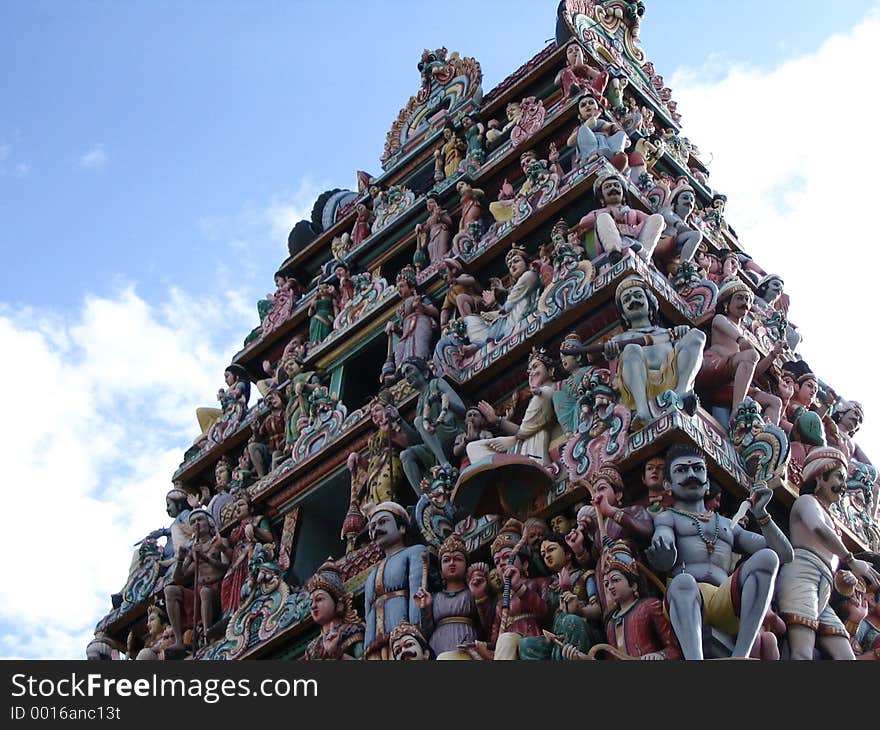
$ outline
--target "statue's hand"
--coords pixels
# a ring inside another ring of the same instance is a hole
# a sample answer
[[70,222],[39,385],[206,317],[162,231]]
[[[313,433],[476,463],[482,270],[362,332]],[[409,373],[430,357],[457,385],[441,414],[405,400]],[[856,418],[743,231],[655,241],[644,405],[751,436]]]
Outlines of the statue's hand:
[[677,557],[677,551],[674,543],[667,540],[664,534],[660,533],[655,533],[651,545],[646,552],[647,557],[652,564],[660,569],[667,570],[674,565]]
[[768,487],[763,485],[759,485],[752,490],[750,499],[752,503],[749,511],[757,518],[761,518],[767,515],[766,507],[772,498],[773,494],[772,490]]
[[880,585],[880,573],[867,561],[859,559],[855,559],[849,562],[847,566],[852,573],[863,578],[870,587]]
[[641,660],[646,661],[650,661],[665,660],[665,656],[660,652],[651,652],[640,657]]
[[619,356],[620,350],[619,344],[616,342],[610,341],[605,343],[603,350],[603,353],[606,360],[610,361],[615,359]]
[[568,660],[583,660],[587,659],[587,656],[578,650],[574,645],[566,643],[562,646],[561,651],[563,659]]
[[419,588],[417,592],[413,594],[413,599],[418,607],[423,611],[430,608],[432,604],[432,597],[430,593],[423,588]]
[[673,333],[676,339],[680,339],[687,335],[690,331],[691,327],[687,325],[678,325],[672,328]]

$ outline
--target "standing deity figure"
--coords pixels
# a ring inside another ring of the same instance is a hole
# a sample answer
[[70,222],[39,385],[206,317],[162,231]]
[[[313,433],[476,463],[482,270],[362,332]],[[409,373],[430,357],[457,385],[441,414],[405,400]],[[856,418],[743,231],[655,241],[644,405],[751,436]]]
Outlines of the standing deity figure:
[[583,342],[578,334],[573,332],[567,335],[560,346],[560,359],[561,369],[566,373],[567,377],[559,383],[558,389],[552,395],[552,400],[557,420],[564,433],[573,433],[577,431],[580,424],[580,417],[581,411],[580,400],[585,393],[590,375],[594,369],[591,365],[585,363],[584,346]]
[[421,357],[410,357],[404,361],[401,371],[408,384],[419,394],[413,426],[422,441],[405,449],[400,456],[404,471],[416,495],[421,495],[421,482],[423,475],[434,465],[449,465],[453,455],[452,450],[456,436],[463,430],[465,407],[462,399],[444,379],[432,377],[427,362]]
[[247,490],[241,489],[235,494],[233,518],[236,523],[229,536],[229,540],[221,543],[224,561],[228,566],[221,582],[220,591],[221,605],[224,613],[232,613],[238,608],[242,600],[241,592],[250,575],[250,561],[257,545],[263,545],[274,550],[274,539],[268,519],[260,515],[254,515],[252,505]]
[[[832,587],[837,587],[841,592],[853,590],[860,576],[869,588],[880,586],[880,574],[869,562],[855,558],[842,539],[842,533],[829,513],[830,507],[839,501],[846,488],[847,468],[846,457],[839,450],[829,447],[817,447],[810,452],[803,465],[803,483],[789,515],[791,539],[795,558],[781,568],[777,585],[777,597],[780,613],[787,625],[787,634],[792,659],[811,660],[816,643],[831,659],[853,659],[854,655],[849,642],[849,636],[841,620],[829,605]],[[846,565],[849,570],[840,570],[841,565]]]
[[480,122],[476,113],[471,113],[463,116],[460,123],[464,133],[464,138],[466,146],[466,155],[465,166],[469,162],[474,168],[478,168],[483,162],[485,158],[485,126]]
[[400,335],[393,348],[393,355],[395,366],[399,371],[404,361],[409,357],[429,358],[431,354],[431,344],[439,315],[437,308],[430,299],[419,292],[416,273],[412,267],[407,266],[398,274],[396,283],[401,302],[397,309],[395,320],[389,321],[386,325],[385,331],[389,338],[389,352],[391,339],[394,334]]
[[200,407],[195,412],[203,434],[205,434],[209,445],[217,444],[237,430],[247,413],[248,403],[250,396],[250,381],[246,370],[241,365],[232,364],[226,368],[224,375],[227,387],[218,391],[217,398],[221,405],[221,409]]
[[409,516],[405,508],[395,502],[385,502],[367,508],[369,537],[383,552],[383,557],[371,570],[366,581],[364,590],[365,612],[365,653],[367,659],[390,659],[389,635],[394,628],[405,620],[417,625],[421,619],[421,610],[415,600],[415,594],[427,585],[428,554],[424,545],[406,546],[405,541]]
[[308,314],[310,318],[309,333],[309,342],[317,344],[323,342],[333,330],[333,322],[338,312],[338,301],[333,286],[325,282],[320,282],[317,287],[312,301],[308,309]]
[[[773,350],[763,359],[743,329],[743,320],[750,311],[753,300],[751,289],[739,279],[732,279],[721,286],[712,323],[711,346],[704,350],[702,365],[696,379],[697,388],[713,390],[716,401],[727,396],[727,388],[732,385],[730,407],[732,415],[748,394],[762,406],[766,419],[775,425],[779,424],[782,406],[781,398],[751,386],[753,377],[765,373],[770,367],[779,351]],[[718,393],[723,387],[724,393]]]
[[694,228],[693,217],[696,204],[696,193],[690,185],[685,184],[677,187],[672,193],[668,202],[659,211],[664,220],[665,226],[652,256],[660,262],[665,263],[667,271],[674,272],[681,263],[693,261],[702,238],[702,233]]
[[513,660],[518,658],[518,647],[523,637],[542,637],[542,628],[550,618],[550,612],[546,597],[549,578],[530,578],[528,572],[530,552],[523,536],[521,523],[514,519],[508,519],[491,545],[492,558],[497,572],[504,582],[504,592],[497,604],[490,637],[490,644],[494,644],[494,655],[489,654],[496,660]]
[[435,169],[434,180],[439,182],[457,173],[468,145],[458,136],[453,124],[447,123],[443,130],[443,142],[440,148],[434,152],[435,160]]
[[461,208],[461,217],[459,223],[458,231],[452,239],[452,248],[455,253],[462,253],[461,247],[465,238],[474,244],[480,239],[483,233],[483,221],[486,214],[485,192],[481,189],[475,188],[466,180],[460,180],[456,185],[456,190],[459,196]]
[[[656,569],[669,573],[671,580],[666,591],[670,619],[685,659],[703,659],[702,628],[704,624],[736,636],[732,657],[745,657],[749,655],[769,607],[780,562],[787,563],[794,557],[791,545],[766,509],[773,490],[760,484],[753,489],[749,509],[761,529],[761,535],[743,529],[740,524],[706,509],[704,502],[709,480],[705,457],[701,449],[685,444],[674,444],[666,453],[664,477],[675,499],[674,505],[655,517],[653,540],[646,555]],[[734,571],[734,552],[747,557]]]
[[643,279],[633,276],[625,279],[616,289],[615,300],[625,332],[614,336],[605,346],[605,356],[609,363],[616,362],[614,386],[621,394],[622,403],[637,413],[632,423],[637,427],[646,425],[652,418],[649,401],[667,390],[672,390],[685,401],[686,408],[695,407],[694,382],[702,360],[705,336],[702,331],[683,324],[665,330],[657,324],[659,304]]
[[390,658],[396,661],[425,661],[433,659],[431,648],[417,625],[404,621],[395,626],[389,635]]
[[485,616],[481,616],[475,597],[467,586],[467,551],[464,541],[456,534],[451,534],[443,543],[438,551],[443,589],[434,593],[421,589],[414,595],[422,611],[421,627],[429,640],[430,647],[439,660],[468,659],[468,655],[459,649],[459,645],[475,643],[485,627]]
[[274,387],[267,392],[264,400],[269,411],[253,428],[253,434],[247,446],[247,450],[258,476],[262,478],[272,471],[283,461],[290,457],[289,448],[286,442],[286,431],[285,408],[281,392]]
[[586,214],[575,227],[580,236],[594,230],[598,245],[607,255],[612,265],[622,259],[624,247],[632,248],[644,261],[650,262],[653,251],[665,226],[663,216],[658,213],[648,215],[641,211],[628,206],[626,202],[626,182],[617,174],[606,173],[598,176],[593,186],[593,193],[601,207]]
[[[221,610],[220,595],[221,581],[226,571],[227,565],[221,539],[210,513],[202,508],[190,511],[189,524],[193,534],[191,544],[179,546],[171,583],[165,586],[164,593],[168,615],[176,640],[170,648],[181,652],[184,648],[184,630],[187,625],[200,619],[203,631],[210,629]],[[189,581],[193,581],[194,590],[185,586]],[[194,611],[197,597],[200,611]]]
[[579,125],[571,134],[567,140],[567,144],[576,148],[573,164],[573,169],[584,166],[601,157],[609,160],[616,169],[621,170],[627,165],[627,156],[624,151],[630,141],[627,135],[616,123],[601,119],[601,101],[591,91],[582,95],[578,102],[578,113]]
[[301,293],[299,284],[296,279],[280,272],[275,275],[276,290],[274,294],[267,294],[265,307],[267,311],[261,323],[261,334],[265,335],[276,329],[289,318]]
[[546,465],[550,463],[549,448],[554,436],[559,436],[559,428],[554,411],[552,396],[555,391],[554,375],[555,365],[551,356],[542,348],[533,350],[528,362],[528,382],[532,395],[521,423],[517,424],[502,418],[497,425],[504,435],[484,440],[473,441],[467,445],[467,454],[471,464],[498,453],[512,453],[531,457]]
[[363,656],[364,640],[364,625],[356,613],[351,594],[345,590],[343,580],[334,562],[328,559],[307,582],[305,587],[310,596],[310,616],[320,628],[320,635],[310,642],[304,654],[304,660],[348,660],[359,659]]
[[357,204],[355,209],[356,213],[356,220],[351,235],[351,240],[352,248],[356,247],[362,243],[371,233],[371,228],[374,217],[372,212],[366,204],[362,202]]
[[428,212],[428,216],[424,223],[420,223],[415,226],[415,231],[418,243],[416,257],[418,261],[417,268],[421,269],[431,265],[437,265],[449,254],[451,231],[453,224],[452,219],[441,206],[437,196],[429,194],[426,199],[426,205]]
[[555,76],[554,83],[562,89],[563,94],[561,103],[565,105],[571,97],[579,92],[589,91],[599,96],[603,95],[609,76],[607,71],[596,69],[586,63],[583,49],[577,41],[572,41],[566,48],[566,66]]
[[287,378],[287,385],[285,389],[285,433],[286,449],[290,449],[300,436],[301,424],[308,414],[308,395],[321,383],[318,375],[313,371],[306,371],[303,367],[303,344],[299,341],[292,341],[290,350],[282,356],[282,368]]

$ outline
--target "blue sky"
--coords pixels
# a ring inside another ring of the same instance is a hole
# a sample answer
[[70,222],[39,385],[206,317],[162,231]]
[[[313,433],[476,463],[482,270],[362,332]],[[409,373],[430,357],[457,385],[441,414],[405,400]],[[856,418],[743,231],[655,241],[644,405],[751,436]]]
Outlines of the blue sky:
[[[76,528],[79,559],[55,579],[55,590],[72,598],[63,616],[9,588],[34,580],[27,566],[11,566],[0,593],[0,656],[79,656],[91,629],[125,579],[132,542],[167,521],[163,508],[171,474],[197,431],[194,408],[212,404],[224,365],[257,321],[255,301],[273,288],[272,273],[286,255],[286,234],[324,188],[355,186],[355,170],[377,173],[385,136],[399,109],[417,89],[420,50],[444,45],[481,61],[485,92],[542,48],[554,34],[556,2],[448,1],[437,7],[411,2],[7,2],[0,3],[0,99],[0,338],[29,383],[8,393],[3,441],[20,462],[17,470],[53,509],[45,530],[59,538]],[[871,266],[856,266],[855,248],[866,226],[816,216],[833,193],[821,184],[841,169],[846,117],[836,113],[841,139],[818,146],[805,100],[818,90],[849,107],[865,90],[842,82],[854,69],[871,68],[880,33],[874,3],[649,1],[642,25],[642,46],[678,99],[685,134],[712,157],[713,184],[730,195],[730,220],[755,258],[784,274],[793,299],[792,317],[806,334],[804,356],[840,390],[880,412],[870,359],[856,356],[849,344],[863,333],[828,314],[839,298],[859,312],[858,292],[871,290]],[[865,148],[846,174],[862,174],[856,189],[872,190],[877,151]],[[29,537],[26,526],[10,526],[0,538],[6,556]],[[54,560],[56,544],[48,538],[36,559]],[[866,100],[862,118],[876,119],[876,101]],[[755,175],[755,154],[768,166]]]

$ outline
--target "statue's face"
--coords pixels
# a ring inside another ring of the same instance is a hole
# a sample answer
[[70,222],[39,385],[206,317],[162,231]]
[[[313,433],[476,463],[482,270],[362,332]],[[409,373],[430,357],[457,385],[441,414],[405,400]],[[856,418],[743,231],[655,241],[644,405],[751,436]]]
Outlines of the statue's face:
[[732,296],[728,305],[728,313],[735,318],[741,318],[747,314],[752,304],[752,294],[748,291],[738,291]]
[[156,610],[148,612],[147,623],[148,634],[157,634],[161,632],[163,626],[162,621],[157,611]]
[[[496,570],[499,574],[502,572],[504,567],[508,565],[508,561],[513,550],[513,546],[506,546],[493,554],[493,560]],[[522,568],[522,562],[520,556],[516,555],[512,564]]]
[[549,569],[554,572],[558,572],[570,562],[564,548],[556,542],[545,540],[541,543],[540,554],[544,562]]
[[417,390],[421,390],[427,382],[424,373],[415,364],[407,363],[402,366],[402,372],[403,376],[410,386]]
[[466,425],[476,430],[480,430],[483,426],[484,419],[481,412],[476,409],[470,409],[466,412],[465,419]]
[[635,286],[624,290],[620,297],[619,304],[623,314],[630,321],[639,316],[649,316],[650,312],[647,295],[645,291],[642,287]]
[[541,543],[546,535],[546,530],[542,524],[534,523],[526,527],[525,531],[527,544],[533,553],[538,551]]
[[622,203],[624,194],[623,187],[620,181],[617,177],[611,177],[601,183],[600,189],[602,200],[601,202],[606,206],[613,205],[618,205]]
[[770,297],[772,294],[772,299],[776,299],[782,294],[784,285],[783,281],[777,278],[773,278],[768,281],[766,285],[767,296]]
[[211,526],[207,514],[203,512],[194,512],[190,518],[189,522],[196,536],[203,537],[209,535],[211,531]]
[[702,457],[686,455],[675,459],[670,466],[670,481],[668,486],[676,498],[688,501],[693,501],[704,497],[708,490],[708,474],[705,461]]
[[590,117],[597,116],[599,111],[599,106],[595,98],[589,95],[581,98],[578,104],[579,113],[582,119],[586,119]]
[[226,371],[224,374],[224,378],[227,385],[231,387],[236,382],[238,378],[232,372]]
[[533,359],[528,366],[528,382],[530,387],[535,388],[539,387],[547,383],[551,378],[547,366],[539,360]]
[[463,579],[466,573],[467,565],[465,556],[459,552],[445,552],[441,559],[441,574],[444,579],[455,579],[459,580]]
[[619,499],[618,494],[610,483],[604,479],[597,482],[594,493],[593,503],[598,503],[599,498],[603,495],[607,504],[614,506],[618,504]]
[[550,521],[551,529],[558,534],[565,535],[572,529],[572,522],[566,515],[555,515]]
[[280,408],[281,404],[281,400],[280,396],[278,392],[273,390],[269,392],[266,396],[266,403],[270,409],[276,409]]
[[381,511],[372,515],[370,519],[368,528],[371,541],[375,543],[382,548],[390,547],[402,541],[404,537],[404,531],[397,524],[392,513],[387,511]]
[[448,502],[448,496],[446,491],[442,486],[438,486],[430,491],[428,495],[429,500],[434,507],[441,510],[445,508]]
[[626,603],[634,597],[634,592],[633,588],[628,582],[623,574],[618,570],[613,570],[604,575],[603,580],[604,587],[609,598],[618,605]]
[[397,290],[401,298],[405,299],[412,295],[412,289],[410,284],[408,280],[404,279],[397,280]]
[[694,194],[689,191],[684,191],[677,196],[676,200],[675,211],[678,216],[684,219],[694,210],[696,201]]
[[522,256],[517,254],[510,257],[507,262],[509,272],[512,278],[517,279],[526,271],[527,267],[526,262]]
[[583,58],[581,50],[576,44],[570,44],[566,50],[566,57],[569,65],[571,66],[578,65],[583,63]]
[[578,356],[569,354],[563,354],[561,357],[561,366],[564,371],[568,373],[573,372],[577,368],[579,364],[578,360]]
[[319,589],[314,591],[310,595],[310,614],[312,618],[318,626],[323,626],[332,621],[336,613],[336,605],[332,596],[325,590]]
[[235,502],[234,514],[236,519],[240,520],[250,516],[251,511],[248,499],[238,498]]
[[650,459],[645,463],[643,473],[643,484],[650,490],[656,490],[661,488],[663,483],[663,469],[666,461],[660,457],[655,457]]
[[257,574],[257,580],[261,591],[265,596],[278,590],[281,582],[281,578],[277,572],[262,567]]
[[397,639],[392,646],[392,651],[393,659],[397,661],[412,661],[429,660],[429,655],[414,636],[407,634]]
[[812,378],[808,378],[798,387],[795,395],[798,402],[807,405],[812,404],[817,396],[819,388],[817,379]]
[[459,196],[465,196],[467,192],[471,189],[469,184],[465,181],[459,181],[456,185],[456,190]]
[[835,503],[839,501],[845,491],[846,479],[846,469],[841,465],[831,470],[826,478],[820,473],[817,478],[817,483],[815,493],[820,499],[829,503]]
[[387,424],[388,420],[386,409],[382,404],[374,404],[370,409],[370,414],[372,422],[377,426],[383,426]]
[[841,430],[849,434],[855,433],[860,427],[862,422],[862,415],[857,409],[851,408],[842,414],[839,421],[839,426]]
[[177,516],[181,512],[176,502],[170,498],[166,498],[166,511],[169,516],[173,518]]

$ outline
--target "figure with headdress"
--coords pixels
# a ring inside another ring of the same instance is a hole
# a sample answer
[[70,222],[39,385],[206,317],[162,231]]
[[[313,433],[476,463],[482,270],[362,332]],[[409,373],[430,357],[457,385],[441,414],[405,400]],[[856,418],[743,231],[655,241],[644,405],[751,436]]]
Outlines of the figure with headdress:
[[627,185],[618,173],[605,173],[597,176],[593,186],[593,194],[601,207],[591,211],[581,218],[575,229],[581,236],[594,230],[597,242],[612,264],[617,263],[622,257],[624,247],[634,250],[646,262],[650,262],[655,247],[665,226],[663,216],[658,213],[647,214],[640,210],[632,208],[627,204],[626,195]]
[[[481,315],[482,321],[491,323],[480,328],[472,326],[473,317],[468,319],[468,334],[472,344],[497,343],[514,333],[534,310],[541,287],[539,274],[529,266],[530,258],[525,249],[514,244],[505,257],[505,262],[508,268],[511,285],[505,291],[506,297],[503,303],[498,301],[498,292],[494,290],[484,292],[485,305],[490,309]],[[492,311],[495,306],[499,307]]]
[[465,271],[462,263],[457,257],[443,258],[444,273],[447,289],[440,312],[440,327],[445,328],[452,315],[457,312],[458,316],[463,318],[475,314],[482,305],[481,294],[482,289],[476,278]]
[[[427,252],[427,261],[422,264],[431,265],[439,264],[448,254],[451,236],[452,220],[445,210],[440,206],[439,197],[435,194],[428,194],[426,198],[426,205],[428,212],[428,216],[424,223],[418,223],[415,227],[418,251],[422,252],[422,259]],[[425,269],[425,265],[416,267]]]
[[131,650],[135,647],[133,634],[129,634],[129,657],[138,660],[164,660],[164,649],[171,647],[174,643],[174,633],[164,609],[160,605],[153,603],[147,610],[147,617],[146,621],[147,633],[143,641],[143,647],[136,653]]
[[389,642],[390,658],[396,661],[426,661],[434,658],[432,650],[418,625],[404,621],[395,626],[390,633]]
[[842,451],[849,461],[854,459],[863,463],[869,463],[865,455],[854,442],[854,437],[861,426],[864,418],[864,409],[861,403],[840,398],[833,406],[830,413],[823,419],[824,428],[828,445],[835,447]]
[[578,101],[578,115],[579,125],[568,138],[567,144],[576,148],[573,164],[573,169],[584,166],[601,157],[606,158],[617,170],[623,170],[627,163],[627,156],[624,151],[630,141],[625,131],[615,123],[602,118],[602,105],[601,96],[597,96],[590,90],[581,95]]
[[562,660],[562,645],[571,645],[581,652],[587,652],[593,644],[593,635],[587,620],[597,620],[601,616],[594,573],[581,568],[576,564],[573,551],[561,534],[548,533],[540,542],[539,551],[542,563],[549,569],[551,578],[546,591],[546,599],[552,615],[552,638],[546,635],[523,638],[519,645],[520,660]]
[[403,451],[400,456],[404,472],[415,493],[420,496],[422,476],[433,466],[448,464],[453,460],[453,447],[456,436],[464,429],[465,406],[460,396],[444,379],[433,377],[425,358],[412,356],[403,361],[401,372],[408,383],[418,394],[413,426],[422,443],[414,443]]
[[514,218],[516,211],[516,202],[529,196],[535,186],[535,181],[530,173],[531,166],[538,160],[536,152],[530,149],[520,154],[520,166],[524,179],[519,189],[514,193],[513,187],[505,177],[497,200],[489,204],[489,211],[497,223],[506,223]]
[[308,314],[310,318],[309,331],[309,342],[318,344],[324,341],[332,332],[334,320],[339,311],[337,297],[333,285],[326,282],[319,282],[317,286],[311,303],[308,309]]
[[266,303],[266,312],[261,322],[261,334],[265,335],[275,330],[289,318],[301,293],[301,287],[295,278],[280,271],[275,274],[276,290],[274,294],[267,294]]
[[517,659],[519,642],[525,637],[542,636],[542,629],[552,617],[546,598],[550,578],[530,578],[529,573],[529,549],[523,536],[521,523],[515,519],[508,519],[491,545],[492,558],[496,570],[504,582],[504,594],[497,604],[489,642],[494,648],[493,659],[498,660]]
[[680,184],[673,190],[668,200],[659,211],[665,221],[665,226],[653,254],[661,269],[671,274],[675,272],[682,262],[692,262],[702,238],[702,233],[695,228],[693,217],[696,204],[696,195],[694,190],[689,184]]
[[583,49],[576,40],[572,40],[566,48],[566,66],[555,76],[554,83],[562,89],[563,94],[561,103],[565,104],[574,95],[580,91],[589,92],[602,96],[609,79],[609,75],[607,71],[596,69],[586,63]]
[[405,621],[418,625],[421,619],[421,611],[414,597],[420,588],[427,588],[428,555],[424,545],[406,545],[409,516],[405,508],[392,501],[366,507],[370,540],[382,549],[384,556],[371,570],[366,581],[364,591],[365,613],[365,651],[367,659],[390,659],[389,636],[394,627]]
[[395,320],[387,322],[385,330],[390,339],[395,333],[400,336],[393,348],[395,366],[398,370],[408,357],[414,356],[426,359],[430,357],[432,340],[439,315],[437,308],[428,297],[421,294],[418,288],[416,271],[408,265],[398,273],[396,285],[402,302],[398,307]]
[[[692,445],[676,443],[667,450],[663,477],[675,500],[673,504],[654,518],[654,535],[646,556],[655,569],[668,573],[671,579],[667,588],[668,614],[685,659],[703,659],[703,627],[708,626],[724,632],[733,643],[731,656],[743,658],[749,655],[769,607],[780,563],[789,563],[793,557],[791,544],[765,507],[772,497],[772,488],[758,483],[751,491],[748,509],[760,529],[760,534],[743,529],[739,523],[706,508],[705,503],[709,480],[706,458],[702,450]],[[735,567],[735,553],[746,558]]]
[[840,619],[829,605],[832,586],[851,591],[861,577],[870,588],[880,587],[880,573],[867,561],[855,558],[842,539],[842,532],[829,513],[830,507],[839,501],[845,490],[847,471],[846,457],[839,450],[829,447],[818,447],[809,452],[803,466],[803,483],[789,515],[791,542],[794,547],[794,559],[780,569],[777,585],[777,598],[781,616],[786,621],[788,638],[792,659],[812,659],[815,644],[832,659],[854,659],[848,633]]
[[555,436],[559,436],[559,425],[556,420],[552,397],[555,387],[554,380],[555,362],[546,350],[542,348],[532,350],[528,363],[528,382],[532,396],[520,424],[516,424],[506,419],[500,419],[499,428],[505,435],[485,440],[478,440],[467,444],[467,453],[471,464],[497,453],[513,453],[531,457],[545,465],[550,463],[549,448]]
[[372,211],[365,202],[357,203],[355,208],[356,214],[356,220],[351,235],[351,242],[352,248],[359,246],[371,233],[371,228],[374,217]]
[[467,148],[467,143],[459,137],[453,124],[447,123],[442,131],[443,141],[441,147],[434,152],[435,160],[435,169],[434,180],[439,182],[457,173],[463,159],[464,153]]
[[287,379],[287,384],[284,389],[285,449],[289,450],[298,439],[301,431],[301,422],[308,414],[308,398],[310,393],[322,383],[316,371],[304,370],[304,359],[305,355],[304,344],[299,338],[294,338],[286,348],[281,360],[281,367]]
[[455,510],[450,501],[450,497],[458,477],[458,470],[448,464],[435,466],[430,469],[428,476],[420,480],[422,493],[414,508],[414,521],[427,545],[435,549],[439,549],[447,537],[453,533],[455,524]]
[[711,332],[711,345],[704,350],[702,364],[696,379],[696,387],[712,391],[712,401],[719,405],[726,396],[730,398],[730,413],[734,414],[747,395],[755,399],[762,407],[766,421],[779,425],[782,405],[781,398],[752,386],[753,377],[767,371],[781,350],[781,346],[762,358],[743,328],[743,320],[749,312],[753,301],[751,289],[739,279],[731,279],[720,287]]
[[197,408],[196,415],[203,434],[207,437],[208,445],[218,444],[236,430],[244,419],[247,413],[250,394],[250,379],[245,368],[237,364],[230,364],[224,372],[227,388],[218,390],[217,399],[221,404],[221,408]]
[[249,576],[250,559],[257,545],[262,544],[267,555],[274,554],[274,539],[269,522],[263,515],[255,515],[247,489],[239,489],[234,497],[232,517],[236,524],[229,535],[229,539],[222,542],[223,551],[228,567],[223,577],[220,588],[221,605],[224,613],[233,613],[242,601],[241,591]]
[[438,659],[445,660],[471,658],[458,646],[474,643],[483,634],[485,614],[480,615],[475,597],[469,589],[467,581],[467,551],[464,541],[456,534],[452,533],[444,541],[438,551],[443,589],[432,594],[421,588],[414,596],[422,611],[422,629]]
[[485,192],[481,189],[473,187],[469,181],[461,180],[456,183],[456,190],[458,194],[461,208],[461,217],[459,223],[458,231],[452,239],[452,245],[453,253],[458,254],[466,252],[462,249],[466,239],[472,247],[482,237],[484,226],[484,218],[486,214]]
[[289,447],[286,442],[286,424],[282,394],[278,389],[272,388],[266,394],[264,401],[269,410],[254,426],[252,436],[247,445],[247,450],[258,477],[263,477],[276,468],[279,464],[290,456]]
[[620,392],[623,404],[636,412],[633,425],[643,427],[653,419],[648,402],[668,389],[685,401],[686,408],[695,410],[696,400],[693,394],[694,381],[700,368],[706,338],[703,332],[685,325],[664,329],[658,325],[659,304],[644,279],[632,275],[620,283],[615,291],[615,299],[624,332],[613,337],[605,346],[605,356],[615,371],[614,387]]
[[320,628],[320,635],[310,642],[304,654],[304,660],[344,660],[359,659],[363,656],[364,640],[364,625],[356,613],[351,594],[345,590],[342,578],[334,562],[329,558],[307,582],[305,586],[310,595],[310,616]]
[[[665,614],[662,600],[645,596],[646,586],[641,573],[645,570],[628,544],[616,542],[607,546],[602,559],[603,585],[610,611],[605,624],[607,644],[626,658],[646,660],[672,660],[681,658],[681,651],[669,620]],[[561,652],[565,659],[586,659],[587,655],[568,644]]]
[[827,446],[821,415],[817,411],[818,405],[819,379],[805,360],[793,360],[783,363],[778,384],[778,392],[783,404],[782,414],[779,425],[786,431],[791,443],[791,464],[793,468],[793,475],[797,477],[806,457],[813,448]]
[[[176,560],[171,583],[164,587],[166,610],[175,635],[174,650],[184,650],[184,629],[195,621],[200,620],[204,632],[211,628],[221,609],[220,594],[221,582],[228,565],[222,542],[215,523],[210,513],[202,508],[191,511],[188,519],[192,535],[191,544],[177,546]],[[195,612],[196,595],[198,591],[199,614]],[[193,580],[194,589],[186,587]]]
[[564,433],[572,433],[578,430],[581,410],[579,402],[584,393],[591,373],[595,368],[584,361],[586,357],[583,353],[584,343],[575,331],[565,336],[560,347],[560,360],[561,368],[568,376],[559,383],[559,387],[552,395],[552,401],[557,420]]

